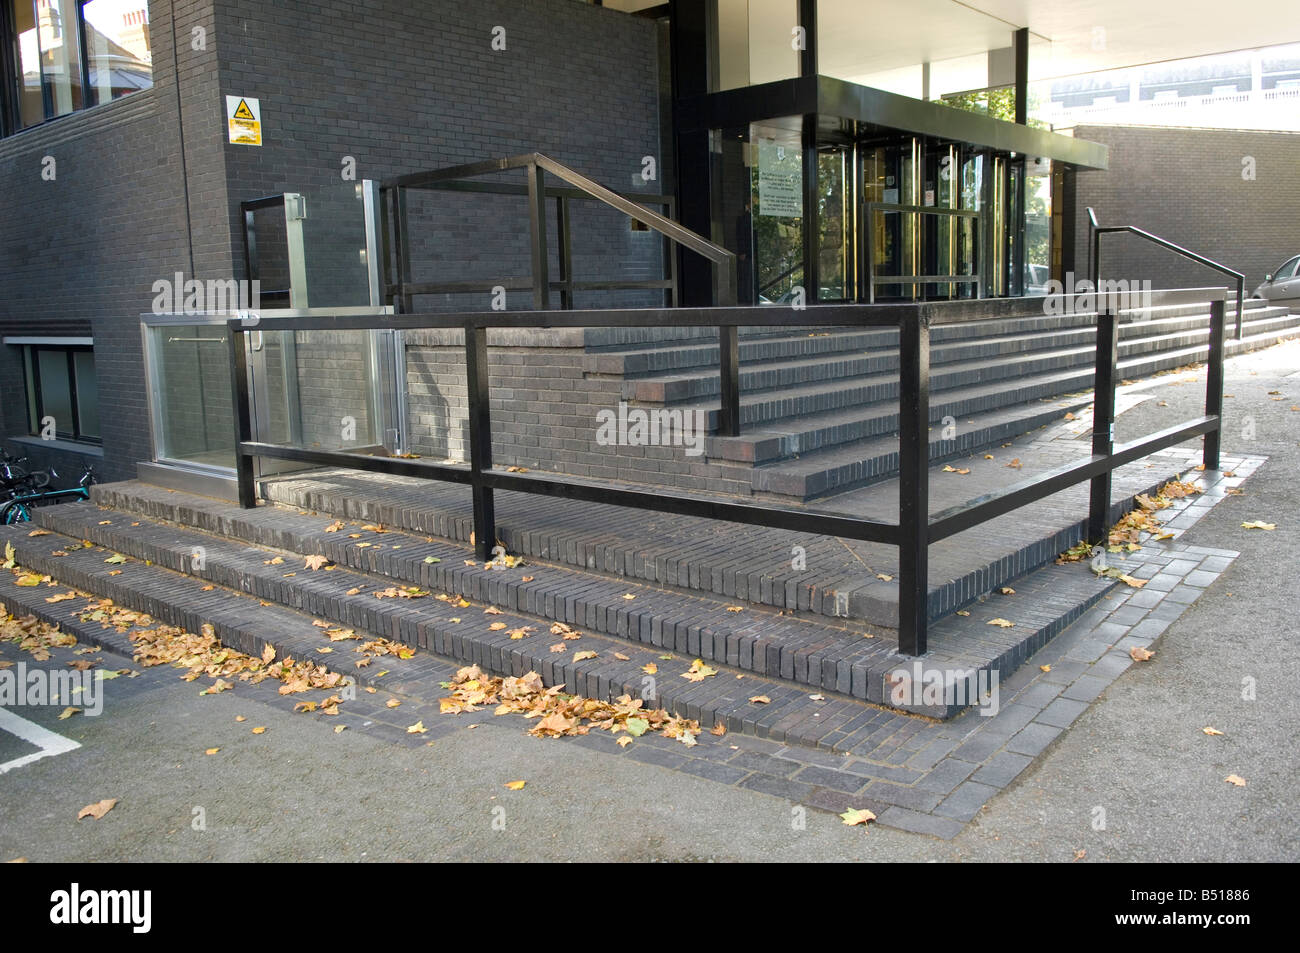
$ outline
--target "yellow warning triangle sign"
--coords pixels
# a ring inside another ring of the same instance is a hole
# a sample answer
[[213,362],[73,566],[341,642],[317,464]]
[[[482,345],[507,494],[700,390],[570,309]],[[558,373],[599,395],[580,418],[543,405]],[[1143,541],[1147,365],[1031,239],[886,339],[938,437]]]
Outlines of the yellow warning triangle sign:
[[233,118],[239,119],[254,120],[255,117],[244,99],[241,99],[234,113]]

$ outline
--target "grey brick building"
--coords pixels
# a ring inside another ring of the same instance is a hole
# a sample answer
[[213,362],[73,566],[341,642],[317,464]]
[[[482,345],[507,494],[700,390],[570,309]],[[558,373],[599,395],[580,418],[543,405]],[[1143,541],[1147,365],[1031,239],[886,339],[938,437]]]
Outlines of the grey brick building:
[[[240,202],[285,192],[308,195],[309,279],[315,305],[355,305],[356,239],[330,229],[350,213],[351,184],[538,150],[615,189],[671,195],[681,222],[740,256],[741,302],[757,302],[797,284],[813,302],[1025,294],[1032,265],[1058,277],[1087,270],[1083,207],[1094,205],[1105,220],[1137,223],[1247,271],[1252,283],[1297,249],[1294,135],[1089,127],[1069,138],[934,103],[846,81],[834,60],[835,23],[816,24],[816,0],[771,4],[767,50],[757,21],[732,22],[738,3],[553,0],[379,0],[362,6],[334,0],[6,0],[0,22],[4,86],[0,101],[0,263],[0,439],[38,465],[91,459],[103,480],[130,478],[159,452],[155,412],[164,407],[174,447],[196,456],[230,441],[229,411],[204,397],[228,391],[225,367],[191,335],[159,383],[149,376],[140,324],[161,279],[249,279]],[[593,412],[637,391],[600,362],[600,350],[624,341],[594,335],[494,351],[496,367],[528,378],[496,407],[501,461],[623,479],[670,470],[677,486],[727,488],[736,480],[730,463],[648,451],[631,461],[585,446]],[[524,204],[512,198],[448,192],[424,197],[411,205],[413,280],[494,282],[528,272],[530,250]],[[363,419],[361,445],[384,441],[364,412],[366,361],[342,339],[298,339],[299,422],[271,410],[271,425],[311,444],[349,415]],[[464,448],[463,390],[457,342],[432,334],[411,336],[403,367],[411,400],[406,449],[458,459]],[[579,277],[658,279],[668,263],[656,238],[606,210],[584,206],[573,211],[573,262]],[[944,249],[891,205],[959,219],[979,213],[989,225]],[[987,83],[1024,89],[1027,26],[988,53]],[[1050,192],[1050,254],[1025,241],[1025,204],[1012,201],[1030,179]],[[774,144],[799,156],[801,194],[785,194],[780,215],[765,207],[773,179],[763,157]],[[1123,251],[1124,268],[1159,285],[1197,283],[1195,272],[1154,254]],[[228,142],[228,96],[259,101],[262,145]],[[284,234],[263,223],[257,249],[263,286],[284,287]],[[709,275],[682,256],[680,301],[709,304]],[[578,306],[659,304],[658,294],[605,291],[578,299]],[[420,309],[487,309],[486,296],[425,295]],[[718,38],[729,29],[750,37],[744,58]],[[883,280],[947,274],[950,286]],[[788,44],[791,25],[812,37],[801,52]],[[773,277],[774,244],[795,267]],[[1255,158],[1256,179],[1241,178],[1244,156]],[[527,295],[511,291],[509,307],[529,307]]]

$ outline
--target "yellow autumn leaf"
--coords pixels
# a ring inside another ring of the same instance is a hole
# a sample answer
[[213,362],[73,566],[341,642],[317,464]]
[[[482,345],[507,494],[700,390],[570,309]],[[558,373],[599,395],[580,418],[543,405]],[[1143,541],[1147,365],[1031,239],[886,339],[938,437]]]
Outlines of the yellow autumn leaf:
[[876,815],[868,809],[851,809],[840,814],[843,824],[850,826],[861,825],[865,826],[870,822],[876,819]]
[[1140,646],[1132,646],[1129,651],[1130,657],[1135,661],[1146,661],[1154,657],[1154,653]]
[[1231,774],[1224,779],[1227,782],[1239,787],[1245,787],[1247,783],[1244,779],[1239,776],[1234,774]]
[[574,654],[572,657],[575,662],[597,657],[597,653],[593,651],[582,651]]
[[1210,726],[1207,726],[1202,729],[1203,733],[1209,736],[1222,736],[1224,733]]
[[258,726],[251,729],[252,733],[256,735],[264,734],[267,730],[267,726]]
[[1000,618],[996,618],[988,621],[986,624],[1005,628],[1014,627],[1015,623],[1005,619]]
[[426,734],[428,729],[423,725],[422,720],[410,726],[405,730],[409,734]]
[[79,820],[88,816],[96,820],[102,819],[119,802],[119,798],[108,798],[91,804],[84,807],[78,812],[77,819]]
[[770,697],[763,695],[757,695],[749,698],[749,702],[753,704],[769,704],[771,701]]
[[526,786],[526,781],[522,780],[517,780],[515,781],[507,782],[504,786],[508,789],[514,791],[522,790]]
[[1251,529],[1257,529],[1271,531],[1276,530],[1276,524],[1262,521],[1250,521],[1241,523],[1242,528]]

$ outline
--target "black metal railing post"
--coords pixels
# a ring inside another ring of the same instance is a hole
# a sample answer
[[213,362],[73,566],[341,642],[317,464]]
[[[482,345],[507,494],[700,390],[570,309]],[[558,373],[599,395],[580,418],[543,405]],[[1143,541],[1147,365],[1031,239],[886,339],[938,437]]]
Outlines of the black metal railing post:
[[527,178],[533,295],[533,310],[548,310],[550,289],[549,274],[549,257],[547,247],[546,205],[545,198],[545,171],[535,161],[525,167]]
[[[1206,470],[1219,470],[1220,464],[1222,425],[1226,323],[1226,302],[1221,298],[1211,303],[1205,408],[1205,416],[1219,417],[1219,424],[1217,428],[1205,434],[1203,448],[1203,463]],[[1240,328],[1240,309],[1237,324]]]
[[1237,290],[1236,297],[1236,303],[1237,313],[1236,317],[1235,340],[1242,340],[1243,336],[1244,312],[1244,275],[1238,275],[1236,279]]
[[[722,436],[738,436],[741,430],[740,409],[740,364],[738,334],[739,328],[736,324],[718,327],[720,354],[720,403],[718,433]],[[737,284],[735,258],[714,264],[715,288],[715,305],[722,307],[736,306],[737,296]]]
[[[1092,456],[1111,457],[1114,448],[1115,394],[1118,354],[1118,303],[1109,296],[1098,294],[1094,393]],[[1091,483],[1088,529],[1088,538],[1093,541],[1104,540],[1109,522],[1112,487],[1112,471],[1108,466],[1103,472],[1093,477]]]
[[899,652],[906,655],[923,655],[927,650],[928,615],[929,469],[929,385],[930,335],[929,316],[925,307],[920,307],[911,318],[900,323],[900,427],[898,576]]
[[570,225],[570,199],[565,196],[557,196],[555,200],[558,263],[561,286],[560,293],[562,309],[567,310],[573,308],[573,288],[572,251]]
[[241,445],[252,440],[251,409],[249,395],[249,379],[246,350],[246,336],[244,331],[232,322],[227,328],[236,447],[235,458],[238,503],[240,507],[248,509],[256,506],[256,490],[253,458],[242,452]]
[[408,207],[406,189],[400,186],[393,187],[395,253],[398,289],[398,306],[403,314],[413,312],[413,297],[408,287],[412,279]]
[[489,366],[486,328],[472,321],[467,321],[464,328],[465,344],[470,462],[475,553],[479,560],[489,560],[496,542],[496,534],[493,489],[483,484],[483,475],[492,468],[492,440],[490,412]]

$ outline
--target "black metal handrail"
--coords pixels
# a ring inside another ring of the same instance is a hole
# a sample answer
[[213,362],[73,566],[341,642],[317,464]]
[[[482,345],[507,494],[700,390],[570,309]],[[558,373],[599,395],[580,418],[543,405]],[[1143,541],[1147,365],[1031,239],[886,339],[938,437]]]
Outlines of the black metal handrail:
[[[458,328],[464,331],[470,460],[467,466],[253,442],[245,336],[249,329],[238,317],[228,321],[239,505],[248,508],[257,505],[253,458],[258,456],[470,485],[477,557],[486,561],[497,538],[493,491],[507,490],[883,543],[899,548],[899,648],[904,654],[922,655],[928,646],[928,545],[1077,484],[1090,480],[1089,538],[1102,539],[1109,519],[1112,470],[1159,450],[1205,434],[1205,469],[1218,469],[1223,383],[1225,288],[1152,292],[1151,302],[1163,304],[1212,299],[1205,415],[1117,447],[1113,443],[1118,335],[1118,299],[1109,295],[1099,298],[1093,447],[1089,459],[1057,468],[932,516],[929,512],[930,340],[931,327],[1016,314],[1042,313],[1047,298],[866,305],[827,305],[801,310],[758,306],[709,308],[318,316],[274,319],[276,329],[285,331]],[[900,413],[899,522],[882,522],[805,506],[781,506],[651,489],[633,489],[553,474],[515,473],[493,468],[487,330],[513,328],[650,327],[747,327],[833,326],[895,328],[899,329]],[[1052,304],[1073,307],[1085,296],[1073,295]]]
[[1133,225],[1100,226],[1093,207],[1086,207],[1091,238],[1090,251],[1090,278],[1095,290],[1100,291],[1100,238],[1102,234],[1123,232],[1131,234],[1233,278],[1236,284],[1236,319],[1235,338],[1240,341],[1243,336],[1244,310],[1244,274],[1205,256],[1200,255],[1159,236]]
[[[533,153],[399,176],[381,183],[381,195],[388,194],[390,202],[381,202],[385,299],[405,314],[413,311],[412,296],[421,294],[484,291],[500,286],[509,290],[532,289],[534,310],[549,311],[552,286],[559,288],[565,308],[571,308],[573,290],[670,288],[676,298],[675,254],[666,249],[671,277],[663,281],[573,282],[568,206],[572,193],[557,196],[560,283],[550,281],[545,199],[553,193],[545,185],[545,174],[551,174],[581,195],[623,213],[671,242],[706,258],[714,267],[714,305],[728,306],[737,304],[736,254],[672,220],[542,154]],[[468,191],[492,191],[463,180],[514,169],[525,170],[529,215],[531,269],[529,278],[509,278],[490,282],[416,283],[411,281],[409,224],[406,190],[456,187]],[[738,327],[718,327],[723,367],[719,433],[732,436],[740,435]],[[395,260],[396,281],[390,281],[390,260]],[[639,196],[644,201],[664,201],[664,196]],[[391,248],[388,223],[390,204],[393,222]]]

